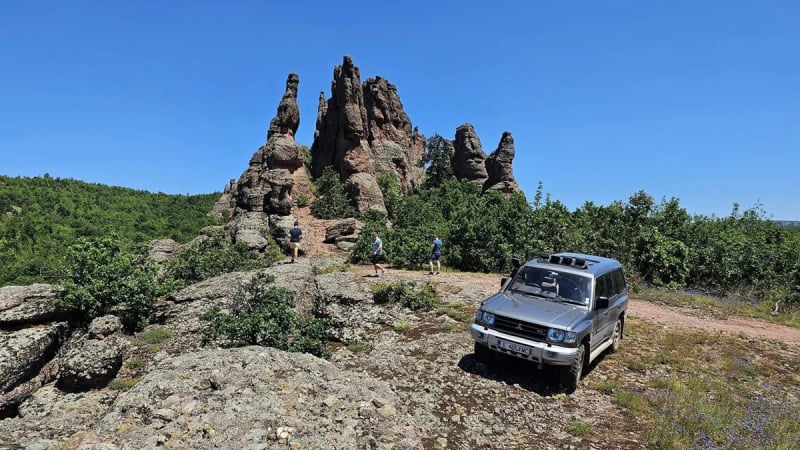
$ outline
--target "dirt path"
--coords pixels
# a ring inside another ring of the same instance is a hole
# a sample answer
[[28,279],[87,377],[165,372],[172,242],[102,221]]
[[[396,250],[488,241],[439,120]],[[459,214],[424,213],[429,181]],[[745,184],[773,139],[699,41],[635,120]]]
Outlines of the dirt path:
[[670,328],[681,329],[695,329],[732,334],[742,334],[756,338],[771,339],[790,344],[800,346],[800,329],[785,326],[771,323],[757,319],[738,316],[730,316],[726,318],[711,318],[698,316],[701,312],[690,310],[685,310],[643,300],[632,299],[630,304],[629,313],[633,316]]

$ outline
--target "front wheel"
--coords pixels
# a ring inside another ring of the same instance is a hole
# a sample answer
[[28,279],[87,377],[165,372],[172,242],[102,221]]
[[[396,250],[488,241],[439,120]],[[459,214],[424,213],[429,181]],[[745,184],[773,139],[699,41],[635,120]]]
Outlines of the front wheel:
[[568,394],[572,394],[577,388],[579,382],[582,375],[585,356],[585,347],[581,344],[576,353],[574,359],[570,366],[562,368],[561,382],[565,392]]

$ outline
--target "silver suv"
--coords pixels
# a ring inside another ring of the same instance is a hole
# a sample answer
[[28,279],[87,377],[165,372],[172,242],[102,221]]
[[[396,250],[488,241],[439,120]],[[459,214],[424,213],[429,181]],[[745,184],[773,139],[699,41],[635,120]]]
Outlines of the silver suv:
[[569,394],[576,389],[584,368],[604,351],[615,352],[619,347],[623,334],[628,304],[628,294],[621,264],[614,259],[577,253],[557,253],[529,261],[523,265],[516,263],[514,271],[509,278],[504,278],[500,291],[482,302],[470,331],[475,342],[474,352],[477,359],[489,364],[497,352],[534,362],[540,369],[544,365],[558,366],[561,371],[561,383]]

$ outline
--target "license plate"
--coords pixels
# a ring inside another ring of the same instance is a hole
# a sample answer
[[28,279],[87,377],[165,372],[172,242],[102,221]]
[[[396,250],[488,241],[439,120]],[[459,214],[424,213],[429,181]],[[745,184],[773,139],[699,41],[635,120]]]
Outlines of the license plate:
[[503,349],[530,356],[531,352],[531,348],[530,347],[513,342],[496,339],[496,346]]

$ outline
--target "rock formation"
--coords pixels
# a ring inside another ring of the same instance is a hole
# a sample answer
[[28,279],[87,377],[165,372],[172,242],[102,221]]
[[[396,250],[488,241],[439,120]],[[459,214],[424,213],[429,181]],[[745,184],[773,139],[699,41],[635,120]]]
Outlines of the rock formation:
[[304,166],[305,156],[305,148],[293,139],[299,125],[299,112],[296,99],[299,77],[293,73],[287,77],[285,92],[277,109],[277,113],[270,123],[266,143],[255,152],[250,161],[248,169],[243,173],[236,185],[236,207],[229,227],[234,241],[243,242],[253,249],[263,249],[267,242],[264,237],[270,229],[268,215],[285,216],[291,215],[295,195],[311,196],[310,180]]
[[489,155],[485,162],[488,178],[484,184],[484,190],[496,190],[505,193],[511,193],[520,191],[519,187],[514,177],[512,164],[515,154],[514,141],[510,131],[505,131],[503,134],[496,150]]
[[225,186],[224,190],[220,197],[212,208],[208,215],[210,216],[219,218],[227,216],[229,217],[233,212],[233,200],[237,191],[237,179],[230,179],[229,184]]
[[418,163],[423,158],[425,139],[412,126],[399,98],[396,87],[381,77],[370,78],[361,85],[360,71],[349,56],[344,56],[342,65],[335,67],[330,99],[325,100],[324,93],[320,93],[320,98],[314,142],[311,149],[312,159],[312,175],[319,178],[325,167],[332,166],[338,171],[359,212],[374,208],[385,212],[382,195],[376,180],[385,173],[393,173],[405,193],[419,186],[424,173]]
[[504,132],[496,150],[487,158],[483,151],[481,142],[473,126],[466,122],[456,129],[455,138],[453,143],[454,151],[451,162],[454,176],[459,179],[464,179],[470,182],[481,186],[483,190],[495,190],[505,193],[521,192],[514,177],[512,164],[515,154],[514,139],[509,131]]
[[452,162],[453,172],[457,179],[465,179],[472,183],[483,186],[488,178],[485,162],[486,157],[483,151],[481,142],[473,126],[469,122],[459,126],[456,130],[454,143],[454,153]]

